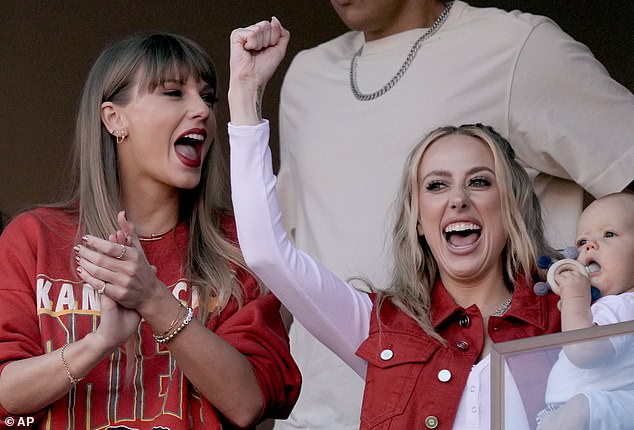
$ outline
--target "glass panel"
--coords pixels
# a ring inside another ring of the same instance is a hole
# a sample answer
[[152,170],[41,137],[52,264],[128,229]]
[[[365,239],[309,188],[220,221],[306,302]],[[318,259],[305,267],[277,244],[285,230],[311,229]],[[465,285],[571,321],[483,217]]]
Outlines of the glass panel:
[[491,356],[492,430],[578,430],[586,428],[593,430],[615,430],[634,429],[634,321],[495,344]]

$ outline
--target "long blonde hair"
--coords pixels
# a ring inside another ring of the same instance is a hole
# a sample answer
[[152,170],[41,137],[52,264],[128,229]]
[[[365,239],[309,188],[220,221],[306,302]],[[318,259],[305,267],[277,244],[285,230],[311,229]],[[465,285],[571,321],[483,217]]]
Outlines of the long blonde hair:
[[[89,74],[80,99],[75,131],[72,177],[68,198],[58,205],[72,211],[79,211],[78,236],[88,233],[105,238],[119,227],[115,216],[122,208],[120,179],[115,140],[102,123],[100,113],[101,103],[108,101],[124,105],[130,100],[132,87],[138,82],[140,87],[151,91],[169,79],[177,78],[184,82],[190,77],[200,79],[211,86],[215,96],[217,91],[216,70],[210,57],[198,44],[184,37],[167,33],[136,34],[113,44],[102,52],[95,62]],[[223,214],[230,209],[228,194],[228,152],[216,138],[203,165],[200,183],[194,189],[181,191],[179,218],[189,224],[189,242],[184,264],[184,274],[191,282],[199,297],[199,318],[204,321],[209,314],[211,297],[217,299],[216,311],[222,309],[233,296],[242,304],[241,290],[235,275],[235,267],[246,268],[237,245],[229,241],[222,232],[221,221]]]
[[393,235],[394,269],[391,283],[388,289],[378,292],[377,314],[382,303],[388,296],[395,305],[412,318],[429,334],[438,337],[430,321],[431,291],[438,274],[437,264],[426,241],[418,235],[417,226],[419,215],[419,181],[418,172],[421,160],[427,148],[445,136],[454,135],[471,136],[488,145],[494,158],[496,180],[499,186],[503,222],[507,237],[502,257],[505,269],[503,276],[508,287],[512,291],[520,274],[530,277],[538,274],[537,255],[556,255],[555,251],[546,244],[543,233],[540,205],[526,170],[515,160],[514,151],[508,142],[490,127],[479,124],[471,124],[458,127],[449,126],[436,129],[426,136],[409,154],[402,177],[397,202],[397,212]]

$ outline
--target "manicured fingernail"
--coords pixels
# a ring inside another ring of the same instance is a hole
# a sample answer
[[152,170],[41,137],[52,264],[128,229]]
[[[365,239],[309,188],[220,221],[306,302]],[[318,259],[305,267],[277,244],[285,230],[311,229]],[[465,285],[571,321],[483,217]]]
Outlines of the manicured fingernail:
[[73,250],[77,253],[79,252],[80,248],[80,246],[79,245],[75,245],[73,248]]
[[76,270],[78,273],[82,273],[82,268],[78,266],[77,268],[76,266]]
[[85,235],[81,237],[82,241],[87,242],[88,238],[88,237],[89,236]]
[[80,262],[80,258],[77,254],[75,257],[76,262],[78,263]]

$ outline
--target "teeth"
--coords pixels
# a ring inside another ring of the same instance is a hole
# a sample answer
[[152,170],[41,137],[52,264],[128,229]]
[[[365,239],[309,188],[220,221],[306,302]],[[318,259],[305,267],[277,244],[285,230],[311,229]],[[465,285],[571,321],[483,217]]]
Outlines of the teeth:
[[195,140],[202,141],[204,140],[204,136],[200,134],[196,134],[192,133],[184,136],[182,137]]
[[445,233],[472,230],[481,230],[480,226],[473,223],[452,223],[445,228]]

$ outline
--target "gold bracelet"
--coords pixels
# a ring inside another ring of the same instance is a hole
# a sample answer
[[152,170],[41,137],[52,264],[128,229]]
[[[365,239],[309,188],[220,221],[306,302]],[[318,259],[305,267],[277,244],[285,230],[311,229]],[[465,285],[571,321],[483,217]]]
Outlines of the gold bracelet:
[[85,377],[76,378],[71,374],[70,369],[68,363],[65,358],[64,353],[65,349],[69,346],[69,343],[66,343],[61,349],[61,358],[66,372],[70,382],[74,386],[79,382],[83,380]]
[[156,335],[154,336],[164,337],[168,335],[175,328],[177,323],[179,322],[181,313],[181,309],[185,309],[185,307],[179,299],[178,302],[179,306],[176,314],[169,327],[160,335]]
[[156,342],[161,344],[165,344],[169,342],[178,334],[192,321],[193,317],[193,307],[187,307],[187,315],[178,327],[168,335],[153,335]]

